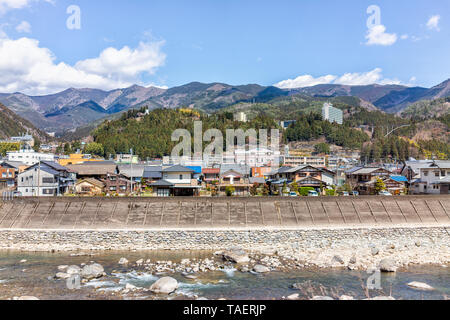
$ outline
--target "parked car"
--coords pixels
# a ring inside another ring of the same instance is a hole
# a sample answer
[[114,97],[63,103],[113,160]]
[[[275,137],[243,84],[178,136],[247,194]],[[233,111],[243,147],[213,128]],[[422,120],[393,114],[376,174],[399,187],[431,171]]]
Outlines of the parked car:
[[297,193],[295,192],[290,192],[289,195],[291,197],[298,197]]
[[342,191],[342,196],[346,197],[350,196],[349,192],[344,191],[343,193]]
[[383,196],[393,196],[390,192],[386,191],[382,191],[378,193],[380,194],[378,195]]
[[316,191],[309,191],[308,194],[309,197],[319,197],[319,193]]
[[358,191],[353,191],[352,194],[354,196],[359,196],[360,195]]

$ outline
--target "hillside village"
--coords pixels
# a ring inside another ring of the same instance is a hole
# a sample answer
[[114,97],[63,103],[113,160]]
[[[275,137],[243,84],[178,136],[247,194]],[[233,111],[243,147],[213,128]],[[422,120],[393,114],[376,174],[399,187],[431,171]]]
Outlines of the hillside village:
[[[187,196],[191,197],[240,196],[277,196],[298,197],[379,195],[384,196],[416,194],[449,194],[450,178],[450,161],[433,159],[380,162],[368,164],[358,151],[347,149],[327,149],[327,144],[318,145],[310,151],[290,149],[287,143],[281,151],[268,148],[237,148],[219,155],[204,158],[163,156],[143,159],[134,154],[117,153],[114,157],[104,158],[103,146],[95,142],[89,144],[81,143],[76,151],[58,149],[55,145],[40,145],[36,152],[34,137],[29,134],[10,138],[0,143],[14,148],[5,152],[5,156],[0,162],[0,189],[5,197],[65,196],[142,197],[158,197]],[[322,119],[332,124],[343,124],[343,111],[325,103],[322,112]],[[234,113],[234,121],[244,124],[249,120],[244,112]],[[279,124],[285,131],[296,126],[296,120],[284,121]],[[147,111],[136,115],[138,120],[148,115]],[[180,112],[192,115],[187,109]],[[81,148],[92,153],[81,153]],[[201,115],[195,112],[194,116],[198,119]]]

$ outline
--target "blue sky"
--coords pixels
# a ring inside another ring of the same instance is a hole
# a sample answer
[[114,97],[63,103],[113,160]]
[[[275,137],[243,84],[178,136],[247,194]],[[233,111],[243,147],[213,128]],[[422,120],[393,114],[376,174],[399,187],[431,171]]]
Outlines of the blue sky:
[[[284,87],[306,86],[321,83],[363,84],[372,83],[397,83],[430,87],[450,78],[450,4],[448,0],[425,1],[421,0],[370,1],[360,0],[282,0],[276,1],[256,0],[195,0],[191,1],[151,0],[110,1],[102,0],[0,0],[0,74],[6,75],[0,82],[0,92],[20,91],[32,94],[50,93],[69,87],[94,87],[109,89],[134,83],[172,87],[194,81],[236,84],[254,83]],[[65,24],[69,16],[66,11],[70,5],[77,5],[81,11],[81,29],[69,30]],[[371,5],[378,5],[381,13],[381,24],[369,32],[367,8]]]

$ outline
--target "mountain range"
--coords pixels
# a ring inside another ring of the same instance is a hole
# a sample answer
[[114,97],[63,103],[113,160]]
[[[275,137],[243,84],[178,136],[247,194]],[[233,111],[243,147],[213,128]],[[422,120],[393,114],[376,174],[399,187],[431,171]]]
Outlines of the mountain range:
[[105,91],[97,89],[68,89],[59,93],[43,96],[29,96],[22,93],[0,93],[0,102],[20,116],[31,122],[37,127],[48,132],[60,132],[72,130],[126,110],[147,106],[151,109],[162,108],[191,107],[211,112],[242,102],[266,103],[278,98],[299,95],[322,98],[345,97],[356,97],[360,99],[360,106],[371,109],[377,108],[387,113],[399,113],[412,104],[422,100],[433,100],[450,96],[450,79],[432,88],[409,87],[398,85],[374,85],[356,86],[325,84],[311,87],[285,90],[270,86],[261,86],[256,84],[242,85],[235,86],[221,83],[212,83],[208,84],[196,82],[168,89],[164,89],[153,87],[145,87],[134,85],[128,88]]

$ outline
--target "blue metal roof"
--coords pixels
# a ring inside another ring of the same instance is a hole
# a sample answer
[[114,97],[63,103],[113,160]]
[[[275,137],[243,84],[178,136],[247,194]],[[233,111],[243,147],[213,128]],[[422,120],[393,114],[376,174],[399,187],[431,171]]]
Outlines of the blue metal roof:
[[185,167],[193,170],[194,170],[194,173],[197,174],[201,174],[202,172],[202,167],[200,166],[187,166]]
[[398,182],[408,182],[408,179],[406,177],[402,176],[390,176],[391,179]]

